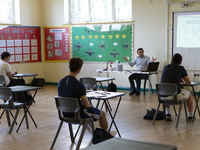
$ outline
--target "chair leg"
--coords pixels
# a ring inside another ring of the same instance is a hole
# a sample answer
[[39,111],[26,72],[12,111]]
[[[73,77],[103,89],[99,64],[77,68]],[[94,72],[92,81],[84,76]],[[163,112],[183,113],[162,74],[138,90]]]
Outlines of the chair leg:
[[94,123],[92,119],[91,121],[92,131],[92,135],[94,132]]
[[[68,123],[70,134],[71,142],[74,143],[75,143],[75,139],[73,133],[73,131],[72,124]],[[79,127],[77,130],[79,130],[80,126]],[[77,135],[77,132],[76,133]]]
[[8,125],[10,128],[11,124],[9,112],[9,110],[6,110],[6,113]]
[[175,105],[173,105],[174,110],[176,117],[177,115],[177,114],[176,110]]
[[179,106],[179,109],[176,121],[175,127],[178,127],[178,125],[180,117],[182,106],[182,101]]
[[[73,136],[73,129],[71,127],[72,132],[72,136],[71,139],[72,143],[75,143],[75,139],[78,133],[81,126],[81,124],[79,124],[79,126],[75,134],[75,136]],[[71,136],[71,133],[70,134]]]
[[4,109],[3,112],[1,114],[0,119],[1,119],[5,111]]
[[[11,115],[13,119],[14,117],[11,111],[9,109],[9,111]],[[17,122],[14,123],[17,125]]]
[[58,136],[63,123],[63,121],[61,121],[56,133],[56,134],[52,143],[50,149],[54,149],[53,148]]
[[160,101],[157,106],[156,113],[155,111],[154,117],[152,122],[152,126],[153,125],[156,119],[158,111],[160,106]]
[[87,122],[85,122],[83,126],[81,134],[79,138],[79,140],[77,144],[76,150],[80,150],[79,149],[80,146],[85,132],[87,124],[89,123]]
[[188,124],[188,118],[187,113],[186,102],[184,102],[184,106],[185,112],[186,121]]
[[153,90],[152,85],[150,81],[149,79],[149,81],[150,87],[153,94]]
[[8,134],[11,134],[12,131],[17,118],[20,110],[20,109],[19,107],[16,111],[15,115],[10,128]]
[[146,78],[144,81],[144,94],[145,96],[146,84]]

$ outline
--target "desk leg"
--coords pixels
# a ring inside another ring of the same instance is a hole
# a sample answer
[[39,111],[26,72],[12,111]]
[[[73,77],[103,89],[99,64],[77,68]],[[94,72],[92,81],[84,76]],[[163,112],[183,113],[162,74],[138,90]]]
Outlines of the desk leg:
[[103,87],[102,82],[99,82],[99,83],[101,86],[103,91],[105,91]]
[[35,102],[34,97],[36,96],[37,92],[37,90],[35,90],[35,92],[33,96],[32,95],[30,91],[29,90],[29,94],[32,96],[34,104]]
[[151,85],[150,87],[151,81],[151,75],[149,73],[149,80],[148,93],[148,99],[150,99],[150,91]]
[[193,91],[196,104],[193,116],[192,123],[194,121],[195,113],[196,113],[196,109],[198,109],[199,116],[200,116],[200,112],[198,104],[199,99],[199,95],[197,99],[197,97],[195,93],[194,86],[192,86],[192,89]]
[[[109,128],[108,132],[110,132],[112,125],[113,123],[118,133],[119,137],[121,137],[120,133],[116,124],[114,120],[118,110],[121,100],[121,96],[120,96],[116,109],[114,113],[114,114],[113,116],[110,109],[108,109],[108,111],[112,120],[112,121]],[[107,101],[109,100],[104,100],[106,107],[108,107]]]

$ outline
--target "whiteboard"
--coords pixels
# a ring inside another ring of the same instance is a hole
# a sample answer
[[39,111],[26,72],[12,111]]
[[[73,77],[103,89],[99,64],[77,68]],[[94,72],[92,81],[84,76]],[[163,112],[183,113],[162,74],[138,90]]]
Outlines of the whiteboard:
[[200,12],[176,12],[175,14],[174,12],[173,25],[173,54],[178,53],[180,53],[181,54],[183,58],[182,65],[188,70],[200,70]]

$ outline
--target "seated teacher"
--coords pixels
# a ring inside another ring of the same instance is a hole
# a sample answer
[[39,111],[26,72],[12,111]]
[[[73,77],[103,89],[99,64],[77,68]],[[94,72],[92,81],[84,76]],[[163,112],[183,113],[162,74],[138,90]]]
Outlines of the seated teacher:
[[[130,66],[133,67],[135,65],[137,66],[137,70],[142,71],[143,71],[147,70],[149,62],[150,62],[150,58],[149,57],[144,55],[144,51],[143,48],[139,48],[137,51],[138,56],[135,57],[132,62],[129,61],[127,57],[123,57],[123,59],[127,61]],[[140,91],[141,79],[148,78],[148,75],[146,74],[139,74],[134,73],[129,76],[130,87],[130,91],[129,95],[134,95],[132,94],[140,95]],[[135,79],[136,81],[137,88],[135,88],[134,81]],[[152,62],[153,62],[157,59],[153,57],[152,58]]]

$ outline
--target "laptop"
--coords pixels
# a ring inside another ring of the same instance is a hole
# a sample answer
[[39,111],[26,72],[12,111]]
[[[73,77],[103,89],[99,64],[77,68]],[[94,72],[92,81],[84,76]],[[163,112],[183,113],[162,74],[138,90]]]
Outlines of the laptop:
[[146,72],[157,71],[158,70],[159,62],[150,62],[146,71],[142,71],[142,72]]

